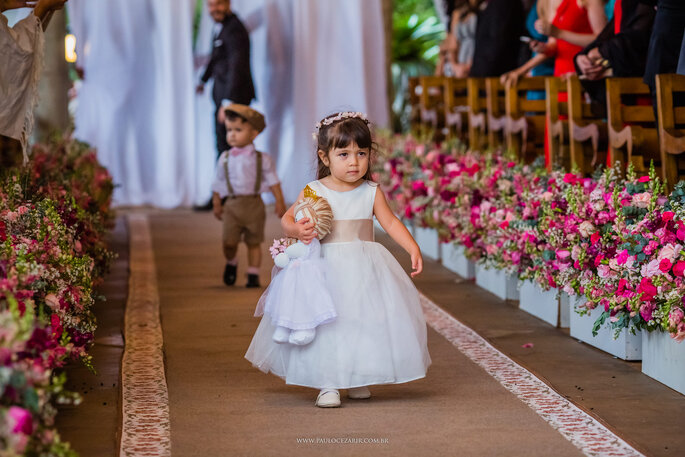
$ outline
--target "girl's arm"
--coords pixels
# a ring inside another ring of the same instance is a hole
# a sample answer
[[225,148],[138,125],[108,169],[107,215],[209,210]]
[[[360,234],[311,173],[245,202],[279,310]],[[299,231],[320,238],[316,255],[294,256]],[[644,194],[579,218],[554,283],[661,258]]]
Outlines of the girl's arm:
[[419,247],[409,232],[399,219],[394,215],[389,207],[382,191],[377,187],[374,203],[373,212],[382,227],[391,237],[395,241],[410,255],[412,264],[413,271],[410,275],[413,277],[421,273],[423,268],[423,262],[421,253]]
[[[281,219],[281,226],[286,236],[298,239],[308,245],[316,236],[314,229],[314,224],[306,217],[295,223],[294,207],[296,204],[295,202],[285,213]],[[296,200],[298,202],[304,198],[304,191],[301,191]]]

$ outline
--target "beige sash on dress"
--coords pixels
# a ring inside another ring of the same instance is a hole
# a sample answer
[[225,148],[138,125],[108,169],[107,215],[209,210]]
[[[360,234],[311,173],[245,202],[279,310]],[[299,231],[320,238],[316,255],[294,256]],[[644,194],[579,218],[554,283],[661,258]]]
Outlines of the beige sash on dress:
[[334,220],[332,224],[332,230],[321,242],[321,244],[332,243],[349,242],[358,240],[365,241],[374,241],[374,231],[373,220],[369,219],[352,219],[348,220]]

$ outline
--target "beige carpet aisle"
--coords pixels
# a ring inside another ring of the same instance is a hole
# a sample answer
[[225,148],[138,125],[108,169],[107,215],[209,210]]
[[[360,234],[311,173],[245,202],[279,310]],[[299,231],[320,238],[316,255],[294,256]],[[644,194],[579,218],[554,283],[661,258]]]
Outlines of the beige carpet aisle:
[[[220,249],[220,225],[210,214],[175,211],[150,214],[160,296],[171,419],[172,456],[273,455],[405,455],[524,456],[580,456],[579,451],[531,410],[434,331],[429,330],[429,349],[434,361],[426,379],[402,385],[372,387],[373,398],[365,401],[344,400],[340,409],[321,409],[314,407],[316,390],[291,386],[272,375],[264,375],[243,358],[258,322],[252,315],[261,291],[244,289],[244,248],[240,253],[242,261],[237,287],[229,288],[221,283],[223,261]],[[277,236],[280,228],[275,216],[269,216],[267,241]],[[265,284],[272,264],[266,248],[262,278]],[[345,438],[372,438],[378,443],[342,443]]]

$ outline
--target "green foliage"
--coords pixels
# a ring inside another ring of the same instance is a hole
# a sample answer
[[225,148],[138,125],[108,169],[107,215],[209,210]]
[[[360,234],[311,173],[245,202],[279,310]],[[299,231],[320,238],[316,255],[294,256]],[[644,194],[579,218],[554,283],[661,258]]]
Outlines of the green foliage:
[[393,89],[393,101],[392,105],[393,127],[395,131],[405,131],[409,129],[410,113],[410,107],[408,101],[408,81],[410,77],[433,74],[439,51],[439,45],[445,36],[445,31],[437,16],[432,0],[400,0],[395,3],[393,14],[393,33],[391,57],[392,63],[391,69]]

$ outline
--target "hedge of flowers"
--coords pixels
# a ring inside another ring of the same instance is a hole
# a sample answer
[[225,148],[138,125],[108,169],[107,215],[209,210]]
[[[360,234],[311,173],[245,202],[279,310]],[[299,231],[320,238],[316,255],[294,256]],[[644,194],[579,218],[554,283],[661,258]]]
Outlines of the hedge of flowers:
[[55,456],[75,455],[67,443],[63,443],[54,427],[55,404],[80,401],[77,395],[64,391],[65,374],[59,369],[69,362],[79,360],[92,368],[88,352],[96,325],[92,309],[95,298],[94,288],[101,280],[113,256],[106,248],[103,237],[113,221],[110,203],[113,186],[108,171],[98,164],[93,150],[83,144],[68,138],[33,147],[30,163],[21,169],[5,171],[0,182],[0,392],[0,454],[4,456],[25,455]]
[[453,242],[463,247],[466,256],[488,268],[497,268],[535,283],[544,290],[555,288],[583,298],[577,311],[584,313],[599,306],[604,310],[594,326],[594,333],[607,321],[618,334],[623,328],[667,331],[678,341],[685,339],[685,183],[680,183],[670,195],[665,195],[665,186],[653,171],[640,177],[630,168],[624,176],[617,166],[589,177],[557,170],[548,172],[541,163],[525,164],[499,151],[480,153],[466,150],[458,144],[430,144],[410,136],[380,137],[380,149],[389,152],[374,165],[375,175],[395,212],[421,226],[435,228],[442,242]]

